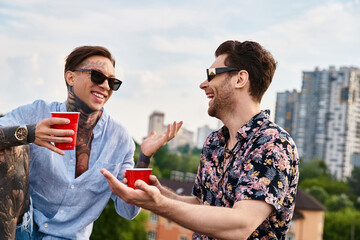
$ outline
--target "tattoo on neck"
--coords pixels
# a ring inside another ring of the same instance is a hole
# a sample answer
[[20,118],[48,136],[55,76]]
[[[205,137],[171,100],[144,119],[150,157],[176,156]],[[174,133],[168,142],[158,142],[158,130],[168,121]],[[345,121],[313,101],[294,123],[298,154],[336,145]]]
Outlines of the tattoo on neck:
[[71,85],[68,92],[67,109],[69,111],[75,111],[80,112],[78,128],[77,136],[76,149],[76,162],[75,177],[79,176],[83,173],[88,170],[89,166],[89,162],[91,149],[91,145],[93,138],[93,130],[98,120],[102,116],[102,111],[96,111],[92,110],[79,98],[75,94]]
[[68,89],[68,98],[66,104],[67,111],[72,112],[79,112],[83,114],[89,114],[98,113],[98,111],[96,111],[92,110],[89,106],[78,97],[75,94],[72,86],[69,86]]

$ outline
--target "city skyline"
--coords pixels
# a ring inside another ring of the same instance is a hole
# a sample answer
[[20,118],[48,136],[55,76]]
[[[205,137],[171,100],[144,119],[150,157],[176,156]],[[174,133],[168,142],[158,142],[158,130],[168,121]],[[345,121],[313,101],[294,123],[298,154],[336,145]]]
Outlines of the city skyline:
[[343,180],[350,176],[353,166],[359,166],[360,152],[360,68],[342,68],[338,69],[331,67],[326,70],[315,69],[314,71],[307,71],[303,73],[302,88],[300,92],[292,91],[280,92],[277,94],[276,115],[275,120],[277,124],[289,131],[296,144],[300,158],[307,162],[316,159],[320,159],[325,162],[330,173],[334,175],[337,179]]
[[136,141],[140,142],[147,133],[149,115],[154,111],[166,112],[165,122],[184,121],[183,127],[196,133],[198,127],[207,125],[211,128],[217,128],[217,119],[207,116],[208,99],[199,86],[206,77],[205,70],[214,62],[214,52],[218,45],[229,39],[257,41],[273,54],[278,63],[273,82],[264,97],[261,108],[272,110],[272,119],[275,113],[276,92],[295,89],[301,90],[302,71],[311,71],[317,67],[324,70],[330,66],[360,66],[360,0],[327,0],[292,2],[284,0],[267,1],[263,0],[250,1],[241,0],[219,1],[188,1],[172,2],[160,0],[150,2],[141,0],[136,2],[103,0],[101,4],[97,1],[84,1],[4,0],[0,4],[0,41],[1,45],[0,68],[2,73],[0,93],[0,113],[4,114],[20,105],[28,104],[37,99],[43,99],[48,102],[66,100],[66,89],[63,76],[64,58],[76,47],[82,45],[101,45],[107,47],[113,54],[116,60],[116,76],[123,80],[123,84],[104,107],[109,113],[125,126]]

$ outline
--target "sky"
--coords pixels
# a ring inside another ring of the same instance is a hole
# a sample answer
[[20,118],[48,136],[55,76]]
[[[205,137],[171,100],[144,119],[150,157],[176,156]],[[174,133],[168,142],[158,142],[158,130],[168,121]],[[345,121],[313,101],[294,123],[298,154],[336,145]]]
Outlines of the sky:
[[299,1],[277,0],[226,0],[186,0],[180,1],[158,0],[149,1],[101,0],[54,1],[48,0],[0,0],[0,113],[4,114],[19,106],[31,103],[37,99],[42,99],[48,102],[66,100],[67,94],[63,73],[65,58],[74,48],[84,45],[99,45],[108,48],[116,60],[116,76],[124,81],[119,90],[115,92],[105,106],[106,111],[129,130],[135,141],[139,142],[148,134],[148,120],[152,112],[157,111],[165,113],[165,124],[175,121],[184,121],[183,127],[194,132],[196,137],[197,128],[208,124],[211,128],[218,128],[218,120],[207,115],[208,101],[204,92],[198,85],[207,78],[205,70],[214,62],[214,51],[225,40],[256,41],[271,52],[278,64],[273,81],[263,98],[261,108],[270,109],[274,118],[276,93],[301,89],[303,71],[311,71],[318,67],[325,70],[332,66],[338,68],[345,66],[360,67],[360,0],[307,0]]

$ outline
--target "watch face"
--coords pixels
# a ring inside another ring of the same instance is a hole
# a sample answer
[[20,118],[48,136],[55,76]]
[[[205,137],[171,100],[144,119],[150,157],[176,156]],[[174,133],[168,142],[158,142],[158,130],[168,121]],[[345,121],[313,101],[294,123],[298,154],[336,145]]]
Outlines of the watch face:
[[22,141],[26,139],[27,137],[27,133],[28,135],[27,129],[23,127],[19,127],[15,132],[15,136],[17,140]]

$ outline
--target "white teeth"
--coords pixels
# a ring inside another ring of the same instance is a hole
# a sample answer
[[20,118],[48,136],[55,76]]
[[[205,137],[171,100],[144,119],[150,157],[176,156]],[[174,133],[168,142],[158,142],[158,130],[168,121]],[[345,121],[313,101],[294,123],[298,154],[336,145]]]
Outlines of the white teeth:
[[213,98],[215,96],[212,94],[207,94],[208,99],[209,98]]
[[94,92],[93,94],[98,97],[100,98],[104,98],[104,95],[100,94]]

